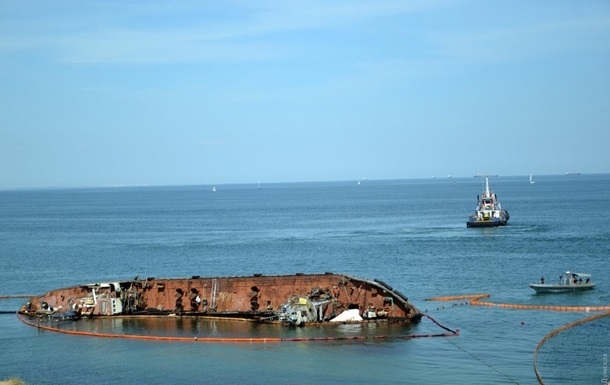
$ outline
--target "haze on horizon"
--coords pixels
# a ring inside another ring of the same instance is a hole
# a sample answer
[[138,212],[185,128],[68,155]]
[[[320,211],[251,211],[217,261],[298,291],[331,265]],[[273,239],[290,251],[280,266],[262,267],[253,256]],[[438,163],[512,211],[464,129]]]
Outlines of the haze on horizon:
[[610,2],[604,0],[539,2],[479,1],[313,1],[209,2],[187,1],[176,3],[96,0],[88,2],[5,1],[0,21],[0,189],[9,188],[132,185],[184,185],[385,179],[471,176],[480,173],[510,175],[584,173],[608,173],[610,162]]

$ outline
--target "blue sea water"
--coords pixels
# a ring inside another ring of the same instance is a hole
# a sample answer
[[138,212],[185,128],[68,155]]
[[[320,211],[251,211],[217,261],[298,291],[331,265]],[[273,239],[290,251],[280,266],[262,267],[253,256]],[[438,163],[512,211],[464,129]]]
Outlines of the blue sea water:
[[[30,384],[124,383],[136,381],[151,384],[181,383],[186,384],[424,384],[469,383],[480,384],[537,384],[532,356],[539,341],[554,329],[592,314],[468,306],[466,301],[432,302],[425,299],[443,295],[490,293],[492,302],[589,306],[610,305],[610,241],[610,175],[538,176],[532,185],[527,176],[491,178],[490,184],[511,216],[507,227],[469,230],[465,224],[483,187],[480,178],[409,180],[274,184],[217,186],[217,193],[207,186],[139,187],[25,190],[0,191],[0,295],[40,294],[49,290],[84,283],[146,277],[222,276],[335,272],[382,280],[408,296],[415,305],[446,326],[461,329],[458,337],[359,341],[256,343],[207,343],[161,342],[80,337],[39,330],[21,323],[14,314],[0,314],[0,381],[16,375]],[[605,318],[561,332],[545,344],[538,355],[538,369],[546,384],[600,384],[604,378],[604,363],[610,350],[610,318]],[[536,295],[527,285],[543,276],[550,282],[568,270],[592,273],[598,288],[591,292],[565,295]],[[189,321],[171,326],[181,335],[212,330],[221,334],[230,326]],[[405,328],[406,333],[443,332],[426,318],[420,324]],[[168,329],[162,325],[115,324],[105,326],[120,332],[137,328]],[[0,300],[0,311],[15,311],[24,299]],[[332,331],[343,335],[375,334],[379,331],[345,328]],[[228,333],[242,334],[272,332],[240,326]],[[281,336],[298,336],[317,331],[282,329]]]

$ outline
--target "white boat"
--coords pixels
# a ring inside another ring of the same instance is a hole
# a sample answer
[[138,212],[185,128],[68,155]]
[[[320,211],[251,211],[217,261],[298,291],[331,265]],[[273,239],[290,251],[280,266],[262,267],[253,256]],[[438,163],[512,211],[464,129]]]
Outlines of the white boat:
[[214,186],[211,191],[214,192],[216,192],[217,191],[215,186]]
[[534,184],[536,182],[533,180],[533,176],[531,173],[529,179],[530,184]]
[[510,217],[508,211],[503,209],[495,193],[489,188],[489,177],[485,176],[485,187],[481,196],[477,196],[477,206],[475,212],[469,218],[467,222],[467,227],[493,227],[506,225]]
[[590,290],[595,288],[595,284],[591,281],[591,275],[584,273],[572,273],[568,271],[565,275],[566,276],[560,275],[558,283],[546,283],[544,277],[542,277],[540,283],[532,283],[528,285],[538,293],[555,293],[576,292]]

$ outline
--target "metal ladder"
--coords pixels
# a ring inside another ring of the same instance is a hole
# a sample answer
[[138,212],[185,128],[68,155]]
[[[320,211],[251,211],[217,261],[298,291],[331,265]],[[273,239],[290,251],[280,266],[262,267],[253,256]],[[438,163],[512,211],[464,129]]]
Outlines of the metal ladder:
[[212,281],[212,287],[211,300],[211,304],[210,308],[212,311],[216,311],[216,298],[218,286],[218,281],[215,277]]

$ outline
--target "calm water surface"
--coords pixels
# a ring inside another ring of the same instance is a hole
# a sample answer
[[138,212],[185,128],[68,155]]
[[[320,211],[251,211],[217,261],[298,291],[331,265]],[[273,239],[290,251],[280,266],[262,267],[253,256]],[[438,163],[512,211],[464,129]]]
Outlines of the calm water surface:
[[[408,296],[421,309],[448,327],[461,329],[458,337],[388,341],[382,340],[253,344],[174,343],[79,337],[37,330],[22,323],[12,314],[0,314],[0,380],[16,375],[31,384],[124,383],[138,380],[148,384],[184,383],[263,384],[407,384],[481,383],[536,384],[532,355],[540,339],[559,326],[583,318],[588,314],[476,307],[460,302],[447,303],[425,301],[433,296],[488,292],[495,302],[570,305],[610,305],[610,262],[610,175],[584,175],[576,176],[539,176],[531,186],[527,176],[491,178],[491,185],[512,217],[507,227],[488,229],[467,229],[465,224],[483,187],[479,178],[380,181],[278,184],[218,186],[214,194],[209,186],[0,191],[0,294],[40,294],[51,289],[84,283],[141,277],[167,277],[336,272],[381,279]],[[610,318],[606,318],[565,331],[545,344],[538,357],[538,367],[547,384],[599,384],[603,379],[603,359],[610,351]],[[155,334],[258,335],[305,336],[322,332],[317,330],[171,320],[159,320],[149,324],[113,320],[109,323],[69,326]],[[536,295],[526,284],[541,279],[554,280],[567,270],[592,273],[598,287],[594,291],[573,295]],[[443,332],[427,319],[417,325],[396,331],[345,327],[323,332],[340,335],[365,335]],[[23,300],[0,300],[0,311],[16,310]]]

